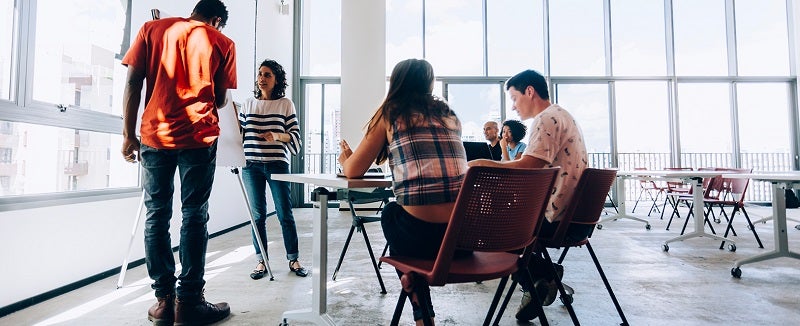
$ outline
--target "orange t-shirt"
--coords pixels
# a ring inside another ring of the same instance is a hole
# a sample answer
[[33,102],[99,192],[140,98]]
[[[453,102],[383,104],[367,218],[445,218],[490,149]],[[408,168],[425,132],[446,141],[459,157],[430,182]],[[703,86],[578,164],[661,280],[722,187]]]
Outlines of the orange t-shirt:
[[145,106],[140,127],[141,143],[151,147],[161,149],[184,149],[209,147],[219,135],[218,118],[214,90],[215,84],[219,84],[224,88],[233,89],[237,87],[235,43],[213,27],[202,22],[180,17],[149,21],[143,25],[122,61],[123,65],[143,70],[145,74],[146,84]]

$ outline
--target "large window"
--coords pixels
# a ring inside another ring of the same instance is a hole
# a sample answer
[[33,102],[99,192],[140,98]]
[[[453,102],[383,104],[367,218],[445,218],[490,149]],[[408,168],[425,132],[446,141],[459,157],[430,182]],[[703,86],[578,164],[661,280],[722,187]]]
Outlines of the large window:
[[612,49],[613,53],[612,60],[613,74],[617,76],[660,76],[666,74],[665,29],[664,18],[664,6],[662,2],[656,1],[626,0],[612,0],[611,5],[611,13]]
[[668,88],[666,82],[617,82],[615,86],[617,146],[619,154],[619,167],[627,169],[632,169],[636,167],[663,168],[670,165],[670,141]]
[[681,166],[686,167],[733,167],[732,155],[733,145],[731,121],[730,83],[685,83],[678,86],[678,106],[681,153]]
[[386,40],[392,40],[386,43],[386,76],[390,75],[392,70],[397,63],[408,58],[423,58],[423,34],[422,1],[396,0],[386,0],[387,13],[386,18]]
[[[790,141],[800,128],[795,120],[797,79],[789,51],[795,44],[788,29],[797,24],[787,0],[483,0],[453,1],[386,0],[386,29],[387,77],[397,61],[411,57],[424,58],[431,62],[437,75],[436,92],[441,92],[462,119],[465,139],[481,140],[477,127],[487,120],[518,119],[505,92],[504,80],[525,69],[534,69],[544,74],[551,86],[551,97],[574,115],[584,131],[592,167],[615,166],[625,170],[640,166],[655,168],[675,166],[721,166],[751,168],[764,171],[799,169],[797,142]],[[317,19],[314,12],[304,14],[305,19],[328,22],[333,19]],[[308,80],[328,76],[306,70]],[[339,53],[337,44],[326,48],[328,52]],[[754,198],[766,198],[764,193],[753,193]],[[300,57],[319,55],[306,53],[307,47]],[[315,35],[315,31],[304,31],[303,35]],[[329,32],[338,27],[325,25]],[[338,34],[327,40],[339,40]]]
[[553,75],[572,76],[602,76],[606,74],[605,54],[604,50],[605,46],[603,4],[603,0],[561,0],[557,1],[549,1],[550,43],[550,53],[551,71]]
[[24,1],[0,0],[0,149],[0,177],[3,181],[0,196],[54,194],[114,189],[138,192],[138,165],[124,162],[119,154],[121,139],[122,90],[124,86],[125,68],[119,63],[125,47],[126,22],[129,12],[126,1],[84,0],[38,0]]
[[460,1],[425,1],[425,44],[426,50],[425,57],[432,64],[437,75],[444,76],[471,76],[484,74],[483,63],[483,37],[475,37],[482,34],[482,10],[481,0],[462,0]]
[[[32,96],[35,101],[58,104],[107,113],[111,113],[113,103],[114,69],[122,70],[119,61],[114,58],[119,51],[125,29],[125,8],[117,1],[84,1],[38,0],[35,15],[36,19],[35,50],[33,72]],[[53,23],[65,18],[69,20],[68,24]]]
[[789,58],[786,4],[785,0],[735,0],[735,6],[738,71],[739,75],[761,76],[766,75],[789,75]]
[[447,84],[448,102],[450,106],[457,114],[462,124],[462,139],[466,141],[484,141],[483,126],[486,121],[502,121],[501,116],[501,104],[503,93],[502,84]]
[[673,8],[675,55],[675,64],[676,74],[688,76],[721,76],[728,75],[726,40],[725,1],[672,0]]
[[[534,69],[544,72],[544,48],[540,45],[544,43],[543,18],[543,1],[539,0],[532,1],[528,0],[493,0],[487,2],[487,28],[488,76],[509,76],[525,69]],[[524,30],[524,33],[517,33]]]
[[303,24],[304,37],[303,39],[302,66],[301,70],[303,75],[312,76],[339,76],[341,72],[341,4],[340,0],[311,1],[305,1],[302,10],[304,15]]

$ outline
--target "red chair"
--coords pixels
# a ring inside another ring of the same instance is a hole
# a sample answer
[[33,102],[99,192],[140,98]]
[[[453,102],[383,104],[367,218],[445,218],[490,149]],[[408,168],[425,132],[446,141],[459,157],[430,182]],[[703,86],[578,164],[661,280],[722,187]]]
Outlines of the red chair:
[[[658,199],[664,194],[667,188],[665,186],[661,186],[647,176],[639,177],[640,189],[639,195],[638,195],[633,208],[631,212],[633,213],[637,207],[638,203],[642,200],[642,196],[646,195],[646,199],[652,201],[652,203],[648,212],[648,217],[655,210],[657,213],[659,210],[657,204]],[[637,167],[633,170],[647,170],[647,167]]]
[[[559,168],[539,169],[516,169],[492,167],[471,167],[467,172],[458,196],[437,256],[434,260],[421,259],[410,257],[386,256],[379,259],[393,266],[406,277],[412,278],[415,284],[426,284],[430,286],[443,286],[450,283],[476,282],[501,278],[500,284],[486,317],[485,325],[490,321],[509,276],[517,270],[521,255],[509,251],[519,251],[530,246],[539,227]],[[407,297],[414,293],[402,289],[390,325],[397,325]],[[427,326],[430,322],[427,298],[418,294],[417,299],[423,313],[423,320]],[[453,259],[456,249],[473,251],[472,255],[463,258]],[[542,320],[547,321],[542,314]]]
[[[662,206],[661,215],[660,219],[663,219],[664,211],[665,213],[666,204],[669,203],[673,209],[673,213],[670,218],[672,218],[677,210],[678,198],[682,195],[691,195],[692,187],[680,181],[667,181],[666,184],[667,189],[665,191],[665,200]],[[691,171],[694,169],[690,167],[668,167],[663,170],[672,171]]]
[[[614,181],[616,177],[616,170],[587,168],[582,174],[572,199],[557,227],[553,235],[544,239],[545,235],[539,235],[534,245],[538,252],[542,252],[546,260],[545,267],[550,266],[552,275],[558,275],[546,248],[564,248],[558,262],[562,263],[570,247],[586,246],[598,272],[622,321],[622,325],[628,325],[627,320],[602,268],[589,241],[591,233],[586,237],[579,239],[574,239],[574,235],[570,235],[570,227],[576,225],[586,225],[585,229],[593,230],[599,221],[605,204],[606,195]],[[555,280],[561,295],[561,299],[568,311],[574,325],[580,324],[572,306],[573,299],[572,294],[567,293],[558,276]],[[498,314],[498,318],[493,325],[498,325],[499,317],[505,309],[516,283],[515,281],[509,290],[505,300]]]
[[[558,264],[562,263],[568,251],[572,247],[586,246],[598,272],[622,321],[622,325],[628,325],[625,315],[610,285],[595,253],[589,241],[591,234],[584,239],[570,239],[568,232],[571,225],[588,225],[595,226],[599,221],[605,202],[605,197],[616,177],[616,170],[587,168],[583,173],[576,188],[572,202],[559,224],[553,236],[546,239],[537,239],[537,246],[542,246],[548,248],[564,248],[559,259]],[[574,312],[572,305],[572,294],[567,294],[560,279],[555,277],[561,296],[561,300],[565,304],[575,326],[580,324]],[[547,250],[541,249],[548,262],[552,261]],[[551,263],[549,265],[556,272]]]
[[[743,213],[747,221],[748,225],[759,245],[759,248],[764,248],[762,243],[748,214],[745,208],[744,198],[749,184],[750,179],[726,178],[723,175],[722,179],[729,190],[729,196],[725,195],[720,199],[706,201],[709,206],[717,206],[721,208],[726,207],[734,207],[729,218],[723,209],[722,212],[728,223],[724,236],[726,238],[731,231],[735,236],[736,234],[732,227],[735,214],[739,211]],[[736,173],[751,173],[753,169],[727,169]],[[735,244],[730,244],[731,251],[735,251]],[[724,249],[724,241],[720,244],[720,249]]]

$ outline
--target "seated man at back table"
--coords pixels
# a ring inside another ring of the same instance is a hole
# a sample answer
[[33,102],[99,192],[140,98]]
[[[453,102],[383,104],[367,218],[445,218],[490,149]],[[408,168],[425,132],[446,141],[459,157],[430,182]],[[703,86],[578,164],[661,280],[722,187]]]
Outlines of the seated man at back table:
[[[520,159],[500,162],[489,160],[476,160],[468,162],[469,166],[498,166],[514,168],[537,168],[560,167],[559,175],[555,182],[539,236],[548,236],[554,234],[564,210],[571,200],[581,174],[587,167],[587,155],[581,130],[572,115],[557,104],[551,104],[546,79],[534,70],[526,70],[510,78],[505,84],[513,104],[512,109],[516,111],[522,120],[533,119],[530,130],[528,146]],[[536,317],[537,307],[531,303],[530,290],[534,286],[540,294],[540,301],[546,305],[552,304],[557,291],[551,269],[545,265],[541,254],[534,254],[529,269],[535,280],[529,280],[524,277],[518,279],[524,291],[522,302],[516,314],[516,319],[528,321]],[[570,228],[568,237],[586,237],[592,230],[592,226],[584,228]]]
[[485,137],[488,142],[489,149],[493,160],[497,161],[501,160],[502,156],[502,151],[500,143],[499,129],[497,121],[487,121],[484,125],[483,129]]

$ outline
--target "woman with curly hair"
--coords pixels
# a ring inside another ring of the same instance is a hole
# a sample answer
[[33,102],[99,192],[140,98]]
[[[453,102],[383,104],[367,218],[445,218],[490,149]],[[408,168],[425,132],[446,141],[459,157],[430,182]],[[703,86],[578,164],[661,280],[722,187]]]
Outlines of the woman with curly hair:
[[308,276],[308,271],[298,262],[299,254],[298,236],[292,210],[289,183],[272,179],[272,174],[283,174],[290,173],[289,162],[289,153],[295,155],[299,152],[301,145],[299,124],[293,102],[284,96],[287,85],[286,74],[282,66],[273,60],[266,60],[261,63],[258,72],[254,97],[247,99],[238,115],[243,134],[243,141],[246,163],[242,170],[242,177],[250,203],[250,209],[254,217],[258,234],[253,231],[253,242],[258,263],[256,269],[249,275],[254,280],[262,278],[266,270],[263,257],[255,237],[259,236],[263,243],[267,243],[266,224],[266,211],[265,188],[268,183],[282,231],[290,271],[301,277]]
[[528,128],[524,124],[517,120],[508,120],[503,123],[503,126],[501,136],[502,161],[518,160],[521,157],[527,146],[526,144],[521,142],[525,135]]

